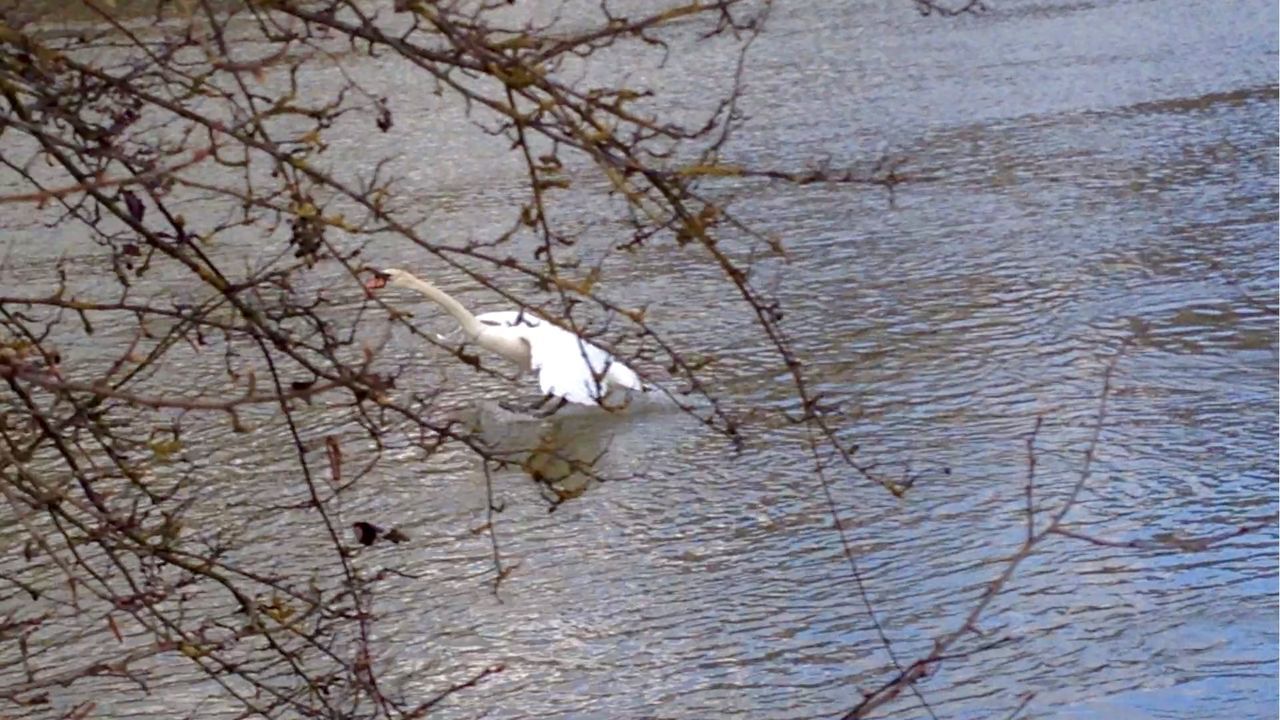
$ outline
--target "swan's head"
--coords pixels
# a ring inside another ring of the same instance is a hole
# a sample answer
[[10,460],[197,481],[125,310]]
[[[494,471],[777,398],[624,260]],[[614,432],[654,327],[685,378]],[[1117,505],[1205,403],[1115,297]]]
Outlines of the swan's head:
[[380,270],[374,269],[372,277],[365,282],[364,287],[370,291],[380,289],[389,286],[404,286],[408,284],[408,280],[414,276],[406,271],[395,268],[389,268]]

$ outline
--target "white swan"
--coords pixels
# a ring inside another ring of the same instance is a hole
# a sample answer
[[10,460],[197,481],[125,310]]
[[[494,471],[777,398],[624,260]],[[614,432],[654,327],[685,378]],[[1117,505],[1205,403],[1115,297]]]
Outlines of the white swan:
[[453,298],[430,283],[403,270],[391,268],[376,272],[364,285],[370,291],[388,286],[409,288],[417,291],[444,308],[457,320],[469,340],[517,365],[522,372],[537,370],[540,388],[545,395],[578,404],[614,407],[613,398],[628,391],[646,391],[650,389],[640,379],[636,372],[597,346],[562,328],[523,310],[491,312],[475,316]]

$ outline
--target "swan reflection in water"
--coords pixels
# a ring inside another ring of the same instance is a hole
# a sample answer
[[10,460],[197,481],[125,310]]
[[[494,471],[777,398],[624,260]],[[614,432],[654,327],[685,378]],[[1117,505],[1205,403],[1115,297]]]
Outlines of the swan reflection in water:
[[477,409],[473,426],[479,437],[492,451],[491,466],[518,468],[538,484],[544,497],[554,506],[579,496],[601,481],[631,477],[637,475],[643,459],[639,440],[644,416],[662,410],[661,403],[637,402],[622,410],[606,411],[599,408],[577,407],[565,408],[546,419],[539,419],[507,410],[497,403],[488,400]]

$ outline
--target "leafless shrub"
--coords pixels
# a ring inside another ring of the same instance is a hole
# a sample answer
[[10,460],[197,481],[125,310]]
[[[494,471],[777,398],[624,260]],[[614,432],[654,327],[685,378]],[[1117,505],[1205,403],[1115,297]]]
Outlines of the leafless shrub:
[[[397,536],[377,518],[341,518],[340,499],[375,471],[388,438],[407,439],[428,456],[455,444],[481,457],[484,467],[520,465],[545,486],[552,508],[601,478],[591,456],[566,456],[553,445],[501,450],[446,410],[431,388],[396,388],[399,371],[381,359],[387,332],[369,328],[385,317],[487,374],[507,375],[470,349],[419,331],[409,318],[361,290],[367,252],[408,247],[526,308],[532,303],[508,290],[521,277],[552,293],[555,317],[652,373],[666,367],[673,401],[728,438],[741,438],[743,422],[705,384],[702,360],[688,357],[646,323],[644,307],[627,307],[597,289],[608,254],[589,267],[571,256],[580,240],[556,215],[572,187],[583,186],[624,212],[631,227],[617,253],[668,240],[701,246],[774,343],[806,410],[796,421],[835,439],[778,322],[777,304],[749,282],[749,259],[785,251],[775,239],[754,236],[706,192],[720,178],[894,185],[906,177],[894,167],[863,174],[831,169],[754,169],[723,163],[719,154],[736,126],[743,58],[767,16],[768,3],[734,0],[638,8],[624,16],[605,4],[527,13],[504,2],[88,2],[68,7],[5,6],[0,36],[2,207],[25,214],[66,252],[58,259],[35,247],[10,248],[5,271],[18,279],[0,295],[0,376],[6,387],[0,427],[0,484],[22,554],[5,562],[6,597],[17,610],[6,619],[5,698],[13,707],[83,718],[95,705],[58,706],[53,689],[121,677],[145,691],[181,663],[247,715],[419,717],[450,692],[478,684],[501,667],[475,668],[430,699],[409,700],[384,691],[371,632],[374,590],[399,574],[358,561],[362,548]],[[393,135],[405,112],[369,66],[409,78],[414,91],[445,98],[522,165],[523,189],[512,187],[509,225],[495,236],[458,244],[427,233],[420,201],[400,189],[404,165],[391,155],[366,163],[331,159],[334,133]],[[584,79],[583,64],[636,47],[665,56],[673,32],[737,45],[722,97],[684,118],[662,117],[648,102],[654,91],[623,78]],[[254,498],[223,498],[218,475],[233,458],[217,447],[282,428],[290,447],[253,448],[252,463],[276,466],[295,478]],[[307,578],[261,563],[265,519],[282,512],[305,516],[323,541],[297,540],[321,568]],[[717,242],[721,228],[757,246],[745,254]],[[102,649],[95,657],[65,657],[57,648],[89,642]],[[489,523],[497,581],[507,574],[494,530],[492,497]]]

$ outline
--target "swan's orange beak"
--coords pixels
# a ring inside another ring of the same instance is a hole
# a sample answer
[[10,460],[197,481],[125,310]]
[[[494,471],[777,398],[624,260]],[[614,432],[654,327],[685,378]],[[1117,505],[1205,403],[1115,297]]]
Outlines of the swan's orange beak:
[[383,288],[387,285],[389,279],[389,275],[377,271],[373,271],[373,275],[364,283],[364,287],[367,291],[371,291]]

